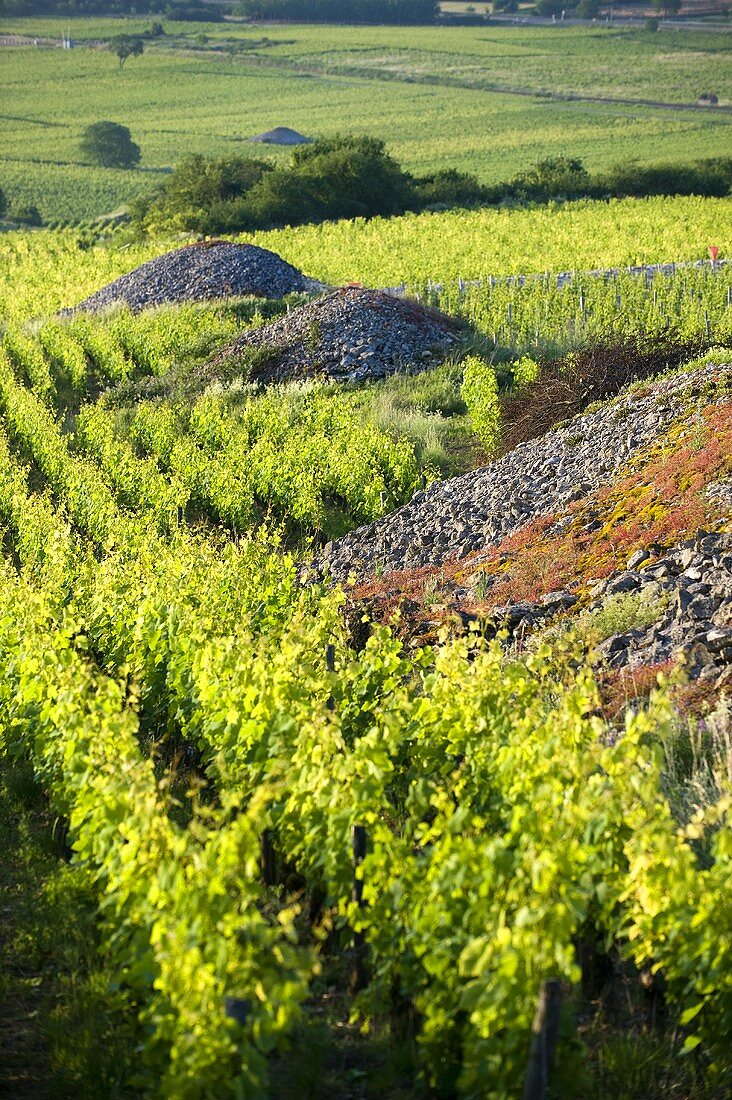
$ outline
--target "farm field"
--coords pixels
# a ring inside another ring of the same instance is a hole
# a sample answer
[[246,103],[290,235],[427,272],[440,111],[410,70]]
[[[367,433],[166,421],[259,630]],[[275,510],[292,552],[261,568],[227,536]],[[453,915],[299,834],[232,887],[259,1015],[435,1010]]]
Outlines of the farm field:
[[[626,680],[596,653],[631,621],[646,628],[672,608],[672,597],[611,595],[593,612],[598,579],[612,586],[640,545],[727,545],[729,512],[705,492],[730,477],[731,270],[727,264],[556,285],[557,271],[700,257],[699,237],[729,226],[728,201],[673,199],[358,222],[257,238],[333,282],[345,277],[351,248],[371,276],[392,250],[390,277],[445,281],[433,304],[471,320],[442,364],[353,384],[310,378],[269,387],[255,380],[268,355],[218,358],[234,336],[316,308],[317,302],[244,298],[65,316],[53,314],[170,245],[91,246],[72,231],[6,234],[0,241],[0,519],[3,529],[0,588],[0,832],[8,854],[0,879],[0,1091],[33,1098],[50,1079],[63,1094],[113,1096],[324,1100],[516,1097],[530,1068],[531,1024],[545,982],[565,1001],[551,1085],[572,1100],[618,1095],[723,1100],[730,1065],[729,750],[723,674],[699,695],[669,660],[636,667]],[[586,484],[553,464],[545,492],[565,478],[573,509],[555,529],[528,521],[487,556],[332,586],[313,560],[328,540],[418,505],[451,473],[479,474],[497,430],[515,428],[510,403],[559,369],[585,386],[579,408],[596,418],[597,446],[583,421],[558,430],[568,464],[587,448]],[[529,636],[494,638],[490,584],[521,586],[523,604],[548,592],[559,567],[579,612]],[[596,516],[597,459],[603,459],[598,491],[638,498],[634,525],[620,502],[584,534],[582,559],[566,551],[567,524]],[[458,289],[455,278],[535,269],[548,278]],[[419,322],[419,307],[351,289],[351,298]],[[325,328],[313,318],[300,351],[314,373]],[[601,342],[631,363],[611,387]],[[456,576],[467,593],[457,616],[441,601]],[[542,545],[562,549],[548,568]]]
[[[449,166],[476,173],[484,182],[503,179],[547,156],[580,156],[592,170],[618,161],[618,148],[631,149],[640,162],[681,161],[732,154],[728,61],[732,37],[722,33],[662,31],[654,35],[626,28],[327,28],[283,25],[256,27],[233,24],[167,25],[172,36],[148,42],[144,56],[130,60],[121,74],[113,57],[97,48],[4,47],[0,53],[0,77],[7,102],[0,153],[0,183],[14,203],[36,203],[46,220],[90,218],[111,211],[151,185],[185,153],[262,155],[262,147],[249,147],[245,138],[276,125],[288,125],[317,137],[346,132],[379,136],[405,168],[422,173]],[[101,117],[125,122],[143,151],[141,171],[125,172],[82,165],[78,144],[83,127]],[[70,27],[73,38],[92,43],[106,34],[146,28],[142,22],[5,20],[0,32],[57,38]],[[710,89],[719,96],[721,109],[682,108]],[[266,156],[287,156],[268,147]],[[628,102],[602,103],[604,97]],[[649,107],[643,101],[672,105]]]
[[[581,271],[649,264],[706,260],[710,244],[718,246],[720,259],[728,255],[732,234],[732,202],[728,200],[689,197],[580,202],[531,209],[461,211],[404,216],[399,218],[345,221],[256,234],[246,239],[274,251],[312,277],[334,285],[356,281],[372,287],[405,285],[414,292],[423,291],[429,281],[455,290],[460,277],[465,281],[510,275],[576,270]],[[86,253],[89,243],[74,230],[57,232],[43,230],[8,234],[0,238],[0,309],[21,322],[74,304],[114,278],[180,241],[147,241],[142,244],[96,244]]]

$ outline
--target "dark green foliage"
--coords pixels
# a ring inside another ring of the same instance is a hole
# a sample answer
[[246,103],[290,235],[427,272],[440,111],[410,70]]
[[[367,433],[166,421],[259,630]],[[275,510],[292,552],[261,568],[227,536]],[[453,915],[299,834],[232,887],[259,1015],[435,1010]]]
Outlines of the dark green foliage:
[[81,144],[81,152],[90,162],[105,167],[133,168],[140,161],[140,147],[132,141],[129,129],[121,124],[108,121],[100,121],[86,127]]
[[393,158],[387,153],[383,142],[375,138],[346,136],[323,140],[297,148],[293,154],[292,173],[302,180],[306,189],[315,199],[325,218],[388,215],[401,212],[408,206],[411,196],[408,177]]
[[42,218],[37,206],[31,204],[29,205],[23,205],[13,208],[11,212],[12,220],[20,224],[35,227],[40,227],[43,223]]
[[287,21],[386,24],[427,24],[436,22],[439,9],[437,0],[240,0],[237,11],[248,18],[256,20],[271,19]]
[[597,18],[600,12],[600,5],[599,0],[581,0],[577,6],[576,11],[577,17],[583,19],[592,19]]
[[232,156],[210,160],[198,154],[185,158],[157,190],[133,204],[133,218],[142,228],[190,230],[207,235],[318,222],[331,219],[382,216],[426,209],[497,204],[503,201],[542,202],[568,199],[677,194],[726,195],[732,184],[732,161],[722,159],[703,161],[692,166],[660,165],[655,166],[621,165],[598,175],[591,175],[578,158],[562,156],[543,160],[506,183],[486,187],[471,175],[448,168],[423,177],[411,176],[387,153],[383,142],[371,137],[339,136],[295,148],[289,165],[274,167],[266,162]]
[[274,168],[263,162],[237,157],[208,160],[200,155],[186,158],[151,198],[137,203],[134,212],[135,219],[144,225],[190,229],[206,234],[340,218],[399,213],[411,206],[412,194],[409,177],[386,152],[383,142],[367,137],[337,137],[295,149],[290,167]]
[[0,217],[3,217],[6,212],[7,208],[7,199],[4,192],[0,188]]
[[701,160],[692,165],[651,165],[645,166],[632,162],[618,165],[594,178],[592,193],[599,197],[606,195],[617,197],[639,197],[653,195],[685,195],[696,194],[712,197],[723,197],[728,194],[732,185],[732,159]]
[[166,17],[172,21],[207,22],[222,22],[225,12],[222,8],[217,5],[186,5],[188,6],[174,7],[166,11]]
[[591,190],[591,179],[581,160],[575,158],[560,156],[539,161],[536,166],[516,177],[511,185],[514,196],[535,201],[545,201],[555,198],[577,198],[589,194]]
[[142,39],[136,36],[125,34],[120,34],[110,39],[108,45],[108,49],[118,57],[120,70],[122,69],[127,59],[132,56],[138,56],[142,55],[144,48]]
[[138,223],[188,229],[204,233],[249,227],[250,219],[240,200],[273,168],[265,162],[234,156],[207,159],[198,153],[183,159],[160,187],[150,195],[142,197],[133,206],[133,217]]
[[475,176],[452,169],[443,169],[425,177],[415,178],[412,182],[413,190],[420,207],[441,206],[465,206],[478,205],[492,201],[494,189],[482,185]]

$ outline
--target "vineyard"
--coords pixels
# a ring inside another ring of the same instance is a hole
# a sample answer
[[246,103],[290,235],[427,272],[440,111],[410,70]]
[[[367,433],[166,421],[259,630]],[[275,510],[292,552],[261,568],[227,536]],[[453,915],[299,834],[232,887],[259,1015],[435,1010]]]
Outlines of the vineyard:
[[[464,320],[462,342],[442,365],[357,385],[312,380],[267,388],[250,380],[252,357],[224,370],[215,355],[239,333],[298,309],[305,296],[172,304],[149,311],[57,314],[166,247],[159,241],[125,248],[84,242],[72,232],[6,235],[0,244],[0,515],[4,556],[0,578],[0,748],[7,801],[14,776],[24,775],[62,835],[59,876],[45,897],[82,887],[92,914],[96,1028],[71,1022],[62,1044],[45,1041],[37,1060],[64,1095],[195,1097],[520,1097],[531,1065],[532,1024],[543,988],[563,993],[549,1096],[723,1097],[732,1071],[732,922],[728,704],[724,693],[683,711],[678,704],[679,670],[656,669],[647,690],[609,709],[586,630],[555,629],[518,639],[446,618],[416,644],[394,616],[373,622],[351,581],[337,587],[310,572],[314,550],[413,501],[439,481],[438,440],[450,472],[472,469],[487,448],[479,416],[509,416],[510,399],[572,356],[612,341],[693,346],[719,378],[677,408],[665,399],[664,444],[696,466],[673,483],[665,449],[666,496],[728,477],[729,351],[707,349],[732,342],[732,268],[702,260],[708,244],[728,240],[729,203],[679,199],[498,213],[448,214],[314,227],[256,237],[315,279],[406,286],[427,304]],[[29,951],[3,909],[0,1002],[10,1004],[23,979],[11,956]],[[11,1096],[41,1095],[12,1050],[2,1016],[0,1081]],[[653,276],[588,271],[671,260],[679,267]],[[615,474],[650,483],[651,458],[642,450]],[[17,807],[9,836],[28,845]],[[706,512],[722,538],[729,519]]]
[[[90,220],[110,213],[160,182],[184,153],[261,157],[281,163],[290,154],[273,146],[249,146],[249,137],[284,124],[315,138],[346,132],[379,137],[408,170],[420,174],[450,167],[477,174],[485,183],[505,179],[546,157],[577,156],[593,171],[617,163],[626,147],[642,163],[688,164],[700,158],[730,156],[728,56],[731,36],[721,31],[661,31],[653,36],[630,27],[448,28],[267,26],[163,21],[164,35],[145,39],[145,52],[118,73],[116,59],[98,45],[117,33],[149,33],[150,19],[14,19],[3,16],[1,31],[25,37],[25,45],[2,46],[3,88],[13,107],[3,118],[4,145],[0,153],[0,184],[12,207],[35,205],[45,222]],[[143,152],[140,170],[105,168],[86,162],[79,145],[85,127],[101,119],[124,121]],[[720,98],[719,111],[699,110],[697,97],[711,90]],[[73,51],[56,48],[66,33],[76,42]]]

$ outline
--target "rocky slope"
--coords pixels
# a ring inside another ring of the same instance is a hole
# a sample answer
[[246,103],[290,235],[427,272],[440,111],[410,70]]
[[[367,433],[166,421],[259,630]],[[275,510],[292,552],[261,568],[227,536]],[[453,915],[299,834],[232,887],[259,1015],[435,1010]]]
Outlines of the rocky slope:
[[429,640],[442,628],[462,630],[472,625],[491,635],[503,631],[517,644],[557,623],[573,623],[591,641],[593,658],[602,680],[632,676],[634,684],[648,674],[682,665],[696,693],[718,694],[732,679],[732,367],[707,364],[629,389],[612,401],[529,443],[524,443],[494,463],[421,492],[399,510],[326,546],[313,564],[316,574],[350,582],[353,607],[387,621],[400,610],[400,630],[417,641]]
[[327,545],[315,565],[340,581],[352,575],[361,580],[376,572],[391,572],[408,568],[439,565],[448,559],[457,559],[491,546],[537,517],[557,511],[600,487],[638,450],[653,441],[664,428],[678,418],[705,390],[716,386],[723,376],[719,367],[712,365],[670,377],[651,386],[629,391],[614,402],[575,418],[566,426],[517,447],[498,461],[445,482],[436,482],[398,510]]

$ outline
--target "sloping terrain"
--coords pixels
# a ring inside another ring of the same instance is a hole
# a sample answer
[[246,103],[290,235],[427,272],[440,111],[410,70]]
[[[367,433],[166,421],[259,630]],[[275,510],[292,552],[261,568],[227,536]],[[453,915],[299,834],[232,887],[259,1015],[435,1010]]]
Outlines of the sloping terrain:
[[308,278],[273,252],[257,246],[213,240],[182,247],[151,260],[99,290],[65,313],[80,311],[99,312],[119,304],[125,304],[134,312],[168,303],[205,301],[235,296],[252,296],[268,298],[280,298],[290,293],[323,290],[323,284]]
[[273,354],[251,374],[252,381],[279,382],[322,376],[339,381],[359,381],[382,378],[397,371],[424,369],[445,357],[462,329],[459,322],[410,300],[394,297],[384,292],[357,287],[343,287],[326,296],[299,307],[263,327],[243,334],[211,359],[208,368],[215,370],[242,357],[249,349],[270,348]]
[[325,546],[314,567],[341,581],[352,580],[354,604],[388,621],[398,608],[403,632],[423,641],[447,625],[460,631],[471,625],[492,635],[504,629],[516,643],[558,621],[574,625],[587,636],[602,674],[644,673],[651,685],[657,672],[683,664],[699,698],[716,695],[732,677],[732,367],[709,363],[628,389],[616,399],[510,451],[495,462],[457,478],[430,486],[398,510]]

